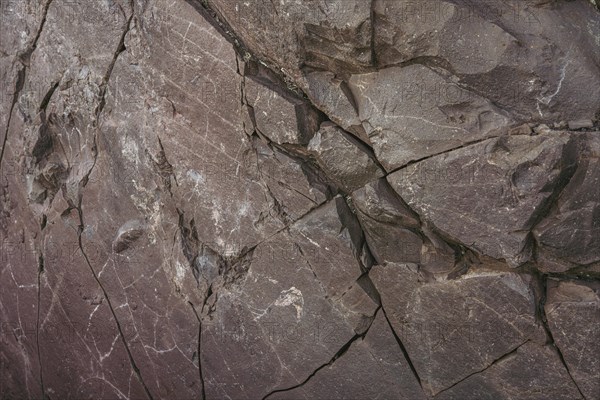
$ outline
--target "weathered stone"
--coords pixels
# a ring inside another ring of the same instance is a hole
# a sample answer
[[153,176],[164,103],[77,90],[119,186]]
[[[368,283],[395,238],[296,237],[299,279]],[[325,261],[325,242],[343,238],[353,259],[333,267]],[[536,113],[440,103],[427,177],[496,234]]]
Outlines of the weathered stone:
[[409,209],[393,190],[385,179],[380,179],[366,185],[352,194],[353,203],[357,210],[357,214],[364,232],[367,243],[377,263],[382,264],[386,262],[407,263],[418,263],[430,270],[438,272],[443,271],[449,272],[454,266],[454,251],[426,227],[421,227],[418,216]]
[[544,307],[549,326],[556,344],[563,356],[571,376],[586,399],[593,399],[600,397],[600,343],[597,339],[600,335],[600,287],[597,283],[575,282],[561,282],[550,280],[548,284],[547,300]]
[[[258,139],[253,139],[253,146],[257,154],[259,175],[267,189],[266,193],[273,203],[268,212],[271,217],[280,218],[285,224],[295,221],[326,200],[330,192],[324,183],[320,185],[310,180],[311,176],[305,165]],[[257,224],[261,223],[260,219]]]
[[430,394],[434,395],[448,388],[472,374],[484,369],[525,342],[532,340],[545,343],[543,330],[536,320],[536,306],[534,293],[528,278],[512,273],[470,273],[452,281],[431,281],[413,264],[390,264],[373,267],[369,275],[381,294],[382,304],[396,333],[404,345],[421,380],[422,387]]
[[0,399],[41,398],[181,399],[200,398],[416,398],[565,399],[598,397],[598,279],[600,275],[598,215],[598,113],[600,106],[600,15],[589,1],[492,0],[394,1],[150,0],[128,1],[1,0],[0,5]]
[[358,107],[359,117],[372,143],[375,154],[387,171],[391,171],[414,161],[462,146],[471,142],[506,133],[512,122],[511,117],[487,100],[472,92],[467,91],[428,68],[422,65],[415,64],[404,67],[391,67],[372,73],[352,76],[349,83]]
[[329,361],[338,350],[356,334],[326,297],[326,293],[320,285],[309,265],[288,235],[283,233],[257,246],[247,273],[232,287],[219,290],[216,295],[216,309],[203,325],[201,362],[205,376],[206,397],[262,398],[272,390],[293,386],[306,379],[312,370]]
[[441,231],[467,246],[497,259],[504,259],[512,266],[519,266],[530,259],[531,253],[529,233],[549,205],[552,196],[564,182],[575,163],[575,155],[567,135],[555,134],[547,136],[511,136],[489,140],[413,164],[389,176],[388,180],[401,197],[424,219],[429,221]]
[[365,271],[366,266],[362,265],[358,262],[362,255],[364,238],[363,233],[358,222],[344,200],[339,196],[300,220],[289,228],[289,232],[327,293],[327,297],[333,301],[338,309],[352,325],[358,333],[362,333],[364,327],[368,325],[378,299],[372,294],[365,290],[359,278]]
[[243,38],[244,44],[254,51],[261,59],[279,66],[295,76],[299,65],[305,65],[314,68],[334,71],[359,70],[372,66],[371,41],[371,12],[369,3],[358,0],[347,2],[330,1],[326,2],[311,1],[307,2],[286,2],[280,3],[265,1],[250,3],[239,0],[232,1],[210,0],[207,4],[217,12],[236,34]]
[[[375,48],[377,60],[381,67],[416,60],[455,75],[461,84],[526,120],[557,120],[562,117],[571,118],[575,115],[582,118],[592,118],[597,111],[597,100],[600,96],[597,63],[600,44],[587,38],[575,43],[565,38],[582,36],[579,32],[579,24],[587,25],[596,36],[600,27],[594,21],[594,13],[590,6],[581,2],[548,2],[541,6],[537,2],[509,1],[493,1],[479,2],[458,0],[430,3],[407,0],[382,0],[375,3]],[[590,95],[579,96],[582,91]],[[551,26],[561,26],[557,30]]]
[[331,120],[347,131],[353,134],[365,143],[371,145],[370,140],[363,127],[358,117],[358,113],[353,96],[345,82],[337,77],[332,72],[316,71],[306,75],[306,94],[314,103],[319,105],[321,110],[327,114]]
[[576,130],[586,128],[592,128],[594,125],[592,120],[577,120],[573,121],[569,121],[568,124],[568,128],[571,130]]
[[553,212],[535,228],[534,233],[540,247],[540,268],[545,271],[556,272],[562,272],[579,265],[588,265],[600,260],[600,136],[596,133],[588,134],[574,134],[577,145],[577,168],[558,198]]
[[365,145],[332,123],[324,122],[317,133],[311,140],[308,146],[309,153],[315,157],[318,163],[327,175],[344,190],[349,193],[363,186],[369,182],[383,176],[384,172],[379,168],[370,151]]
[[[311,372],[326,363],[356,335],[362,333],[371,324],[377,305],[357,284],[361,271],[351,249],[352,233],[343,227],[337,208],[344,208],[343,200],[339,198],[329,202],[292,226],[290,234],[283,232],[259,245],[253,252],[247,272],[229,286],[223,287],[216,295],[216,310],[210,317],[212,322],[206,325],[202,337],[204,349],[202,363],[206,376],[207,397],[231,396],[238,397],[261,398],[272,391],[294,386],[308,378]],[[227,375],[221,374],[224,369],[229,371]]]
[[245,101],[251,107],[252,117],[256,124],[256,129],[270,139],[278,144],[307,144],[319,127],[320,117],[316,111],[306,102],[294,97],[289,93],[272,86],[268,88],[267,83],[263,84],[253,79],[246,79],[244,86]]
[[422,228],[424,238],[419,263],[422,268],[427,271],[436,275],[447,275],[457,267],[457,259],[458,255],[456,250],[446,242],[428,226],[425,224]]
[[[424,4],[407,1],[383,0],[377,2],[375,7],[376,23],[375,35],[377,58],[381,66],[397,64],[421,57],[440,58],[449,63],[457,73],[485,73],[496,67],[503,56],[517,40],[500,27],[478,16],[474,9],[447,1],[441,1],[435,4]],[[476,35],[480,35],[468,46],[464,46],[461,41],[467,40]],[[484,36],[479,34],[485,32]]]
[[359,212],[359,216],[364,215],[369,217],[377,221],[391,225],[396,225],[408,228],[419,228],[420,224],[417,215],[409,209],[385,179],[381,179],[369,183],[362,188],[352,193],[353,203]]
[[402,353],[384,316],[380,310],[364,338],[359,338],[352,343],[345,353],[323,368],[318,370],[314,376],[301,386],[288,391],[278,392],[268,398],[274,399],[306,398],[315,399],[328,399],[375,398],[383,396],[387,399],[404,399],[409,400],[426,398]]
[[583,399],[560,360],[559,354],[549,346],[544,346],[531,342],[527,342],[499,360],[487,369],[460,382],[448,390],[435,397],[444,400],[459,400],[472,398],[489,400],[504,399],[525,399],[530,400],[561,399],[565,400],[578,399]]

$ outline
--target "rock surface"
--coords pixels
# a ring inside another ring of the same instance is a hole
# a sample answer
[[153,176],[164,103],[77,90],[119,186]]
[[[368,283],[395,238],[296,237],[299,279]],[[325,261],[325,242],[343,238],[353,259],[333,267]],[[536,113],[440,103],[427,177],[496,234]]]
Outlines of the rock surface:
[[549,325],[557,346],[561,351],[571,375],[585,398],[594,398],[600,396],[600,382],[597,378],[598,365],[600,358],[600,345],[597,338],[600,333],[598,329],[600,314],[600,286],[597,282],[593,283],[560,281],[549,281],[548,286],[548,291],[545,310]]
[[492,139],[461,149],[433,157],[411,165],[388,176],[388,180],[401,197],[425,219],[429,221],[439,229],[465,245],[498,259],[504,259],[512,266],[516,267],[530,260],[532,253],[532,246],[530,242],[530,231],[542,217],[553,197],[572,173],[572,169],[576,162],[575,149],[569,145],[569,136],[562,134],[550,134],[546,136],[511,136]]
[[121,399],[301,399],[395,398],[400,399],[600,399],[599,299],[600,265],[600,13],[595,1],[353,0],[257,1],[225,0],[123,0],[88,2],[68,0],[0,1],[0,399],[116,398]]
[[382,303],[392,326],[402,342],[420,378],[424,390],[432,396],[473,374],[486,369],[497,360],[527,341],[545,342],[545,335],[541,326],[536,320],[536,309],[534,292],[527,279],[511,273],[483,272],[463,275],[459,279],[447,282],[428,279],[426,273],[420,273],[416,264],[387,264],[373,268],[370,275],[381,295]]

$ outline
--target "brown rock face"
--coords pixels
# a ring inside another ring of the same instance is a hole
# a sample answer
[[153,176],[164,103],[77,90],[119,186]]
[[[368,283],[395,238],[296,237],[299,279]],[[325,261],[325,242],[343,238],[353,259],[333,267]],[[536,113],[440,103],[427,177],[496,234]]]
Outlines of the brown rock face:
[[0,399],[494,399],[600,399],[600,15],[596,1],[486,0],[413,1],[409,0],[206,0],[0,0]]

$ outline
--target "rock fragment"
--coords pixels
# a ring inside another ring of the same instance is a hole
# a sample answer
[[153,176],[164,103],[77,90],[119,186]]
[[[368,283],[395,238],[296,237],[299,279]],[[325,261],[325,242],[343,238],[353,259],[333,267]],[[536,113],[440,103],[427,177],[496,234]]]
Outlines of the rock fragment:
[[514,121],[509,115],[496,107],[489,101],[473,92],[468,91],[423,65],[414,64],[403,67],[392,67],[368,74],[354,75],[350,78],[349,85],[356,100],[360,119],[372,143],[377,158],[388,172],[392,171],[409,163],[462,146],[468,143],[505,134]]
[[597,282],[561,281],[550,280],[548,284],[547,299],[545,305],[545,311],[549,327],[556,345],[563,356],[571,376],[586,399],[593,399],[600,397],[600,382],[598,378],[600,374],[600,343],[597,339],[600,335],[600,286]]
[[[560,361],[560,355],[550,346],[544,346],[531,342],[527,342],[500,359],[484,371],[476,373],[435,397],[444,400],[460,400],[468,398],[473,398],[489,400],[506,399],[544,400],[549,398],[566,400],[575,399],[583,399],[564,366]],[[541,365],[545,368],[535,368]]]
[[536,301],[532,284],[528,277],[512,273],[488,272],[466,274],[453,281],[433,281],[414,264],[388,264],[373,267],[369,275],[380,292],[383,306],[396,333],[402,342],[420,378],[424,390],[430,395],[435,395],[475,373],[487,368],[497,360],[526,342],[533,341],[543,344],[546,338],[543,329],[536,319]]
[[567,134],[557,134],[541,136],[512,136],[492,139],[413,164],[392,174],[388,178],[391,185],[421,218],[430,222],[441,231],[463,244],[493,258],[506,260],[513,268],[529,261],[531,254],[530,231],[544,216],[562,185],[566,184],[576,165],[575,147]]
[[385,174],[378,165],[369,148],[334,124],[326,121],[309,143],[307,148],[310,154],[314,156],[326,174],[346,192],[350,193],[371,181],[381,177]]

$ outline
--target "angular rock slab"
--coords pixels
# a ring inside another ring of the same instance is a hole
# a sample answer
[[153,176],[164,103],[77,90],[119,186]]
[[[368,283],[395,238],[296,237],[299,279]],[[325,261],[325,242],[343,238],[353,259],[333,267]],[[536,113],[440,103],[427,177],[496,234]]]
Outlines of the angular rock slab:
[[545,305],[546,317],[556,345],[560,350],[572,377],[586,399],[595,399],[600,397],[600,325],[600,285],[596,283],[557,281],[550,280],[548,284],[547,299]]
[[377,158],[388,172],[414,161],[458,147],[470,142],[502,134],[513,121],[509,116],[486,99],[463,89],[425,66],[416,64],[403,67],[391,67],[372,73],[352,76],[348,82],[357,104],[360,119],[372,143]]
[[257,155],[257,163],[259,176],[266,189],[266,194],[273,203],[271,208],[263,216],[256,225],[259,226],[267,215],[280,219],[287,224],[297,220],[304,215],[311,209],[325,202],[327,189],[323,187],[314,187],[308,179],[309,174],[306,170],[304,164],[265,143],[256,137],[251,143]]
[[536,321],[536,304],[533,290],[527,278],[511,273],[482,272],[463,275],[459,279],[450,281],[428,281],[415,264],[388,264],[381,266],[374,266],[369,275],[381,295],[382,303],[393,328],[403,344],[421,380],[422,387],[433,396],[472,374],[484,369],[525,342],[530,340],[545,341],[545,334]]
[[290,93],[285,92],[273,85],[269,86],[267,82],[262,83],[254,79],[245,79],[244,92],[245,100],[251,108],[251,114],[258,130],[270,139],[278,144],[299,144],[306,145],[319,128],[320,116],[307,102],[297,98]]
[[580,265],[587,265],[600,261],[600,137],[598,133],[573,134],[577,144],[577,169],[557,200],[557,206],[553,213],[541,222],[533,231],[540,246],[540,269],[551,272],[563,272],[568,269]]
[[367,399],[378,398],[412,400],[427,399],[397,343],[383,313],[380,310],[364,338],[359,338],[350,345],[349,349],[330,364],[321,369],[303,385],[291,390],[274,393],[269,399],[321,399],[325,400],[336,399]]
[[[3,2],[0,6],[1,44],[11,43],[16,51],[25,50],[21,55],[26,68],[20,69],[18,60],[12,59],[20,84],[11,86],[10,101],[15,101],[10,127],[3,118],[1,141],[3,145],[0,170],[0,195],[1,285],[0,393],[8,398],[75,398],[94,393],[99,397],[146,396],[133,368],[106,300],[89,269],[78,242],[79,216],[72,206],[77,201],[83,178],[93,163],[93,122],[100,99],[100,88],[132,10],[123,2],[88,4],[83,14],[78,2],[46,2]],[[1,85],[1,101],[5,101],[5,86]],[[13,38],[7,31],[16,32],[20,38]],[[89,26],[101,26],[102,30],[93,30]],[[13,71],[3,68],[2,75]]]
[[[449,63],[458,73],[482,73],[490,71],[498,65],[508,46],[516,42],[515,38],[495,24],[486,20],[475,12],[477,6],[471,7],[446,1],[427,4],[414,2],[409,0],[382,0],[376,2],[374,11],[376,16],[375,35],[377,58],[381,66],[393,65],[421,57],[438,57]],[[464,45],[467,39],[471,45]]]
[[363,333],[370,324],[378,306],[356,282],[361,272],[350,245],[351,235],[341,225],[341,219],[337,210],[343,200],[338,197],[308,215],[290,228],[290,233],[284,231],[258,245],[250,256],[246,272],[214,293],[214,309],[203,322],[201,362],[204,373],[207,397],[260,398],[275,390],[289,388],[306,380],[314,370],[327,363],[358,334]]
[[489,99],[523,121],[557,121],[573,118],[593,118],[598,109],[600,96],[600,75],[598,69],[600,42],[594,39],[600,32],[600,16],[588,2],[558,2],[544,3],[513,0],[480,2],[465,0],[418,2],[410,0],[383,0],[375,2],[374,42],[378,62],[382,66],[417,60],[452,74],[461,85]]
[[324,122],[317,133],[308,144],[307,148],[310,154],[314,156],[325,173],[346,192],[349,193],[363,186],[370,181],[381,177],[385,174],[378,165],[369,148],[359,141],[331,122]]
[[276,65],[295,77],[300,75],[299,66],[304,65],[320,70],[343,71],[349,69],[361,71],[372,66],[371,39],[371,11],[370,3],[359,0],[341,1],[279,2],[262,0],[251,3],[240,0],[209,0],[208,3],[243,41],[246,46],[263,61]]
[[330,298],[336,307],[355,328],[358,333],[363,333],[366,326],[370,325],[373,304],[378,303],[378,299],[360,279],[365,271],[365,267],[362,263],[364,238],[360,225],[345,201],[341,196],[337,196],[331,201],[315,210],[291,226],[289,231],[296,244]]
[[371,142],[363,127],[358,117],[358,113],[353,96],[348,87],[346,82],[341,79],[336,77],[334,73],[323,71],[316,71],[306,75],[304,88],[307,96],[317,106],[334,122],[347,131],[351,133],[370,146]]
[[357,212],[358,218],[365,233],[365,237],[371,252],[377,263],[382,264],[387,262],[406,263],[418,263],[434,271],[444,270],[448,271],[453,268],[455,259],[454,250],[430,231],[421,226],[418,216],[410,210],[385,179],[380,179],[366,185],[352,193],[352,200]]
[[583,399],[560,360],[558,353],[551,346],[544,346],[531,342],[527,342],[485,370],[470,377],[435,397],[436,399],[449,400],[477,399],[490,400],[509,400],[514,399],[535,400],[558,399],[562,400]]
[[569,135],[557,133],[545,136],[516,136],[496,138],[440,155],[409,166],[388,176],[388,181],[400,195],[424,220],[428,221],[441,231],[467,246],[497,259],[504,259],[512,266],[516,267],[529,260],[531,253],[528,240],[529,231],[543,214],[553,194],[565,181],[569,172],[575,164],[575,155],[569,143]]

